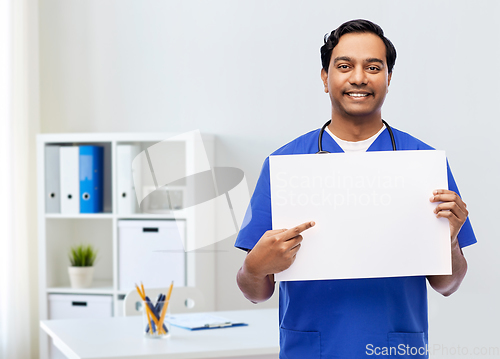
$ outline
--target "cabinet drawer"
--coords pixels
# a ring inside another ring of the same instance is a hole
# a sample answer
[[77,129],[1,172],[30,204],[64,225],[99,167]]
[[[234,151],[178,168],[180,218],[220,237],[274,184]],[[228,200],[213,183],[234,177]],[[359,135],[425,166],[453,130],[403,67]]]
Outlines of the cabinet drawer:
[[119,290],[127,291],[135,289],[134,284],[143,283],[146,288],[157,288],[168,287],[173,280],[176,286],[185,286],[186,270],[186,254],[183,248],[183,243],[185,236],[185,222],[172,220],[153,220],[149,221],[135,220],[120,220],[119,224],[118,243],[118,278]]
[[64,319],[87,318],[95,318],[112,317],[112,296],[100,295],[77,295],[55,294],[51,294],[48,296],[49,302],[49,319]]

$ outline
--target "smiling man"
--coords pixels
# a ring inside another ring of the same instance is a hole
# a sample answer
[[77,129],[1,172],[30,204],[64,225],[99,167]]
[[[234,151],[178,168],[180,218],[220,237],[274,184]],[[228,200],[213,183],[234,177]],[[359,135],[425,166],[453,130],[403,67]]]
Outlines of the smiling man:
[[[438,292],[447,296],[457,290],[467,271],[467,263],[460,248],[476,243],[465,204],[460,197],[454,179],[448,167],[448,189],[438,189],[429,194],[431,202],[438,202],[435,211],[436,216],[449,219],[452,262],[452,276],[427,276],[281,282],[279,299],[280,359],[299,359],[333,358],[352,359],[379,356],[398,358],[428,358],[428,333],[426,280]],[[430,146],[404,132],[391,128],[382,118],[381,109],[388,91],[396,58],[396,50],[378,25],[366,20],[354,20],[343,24],[326,37],[321,50],[322,67],[321,76],[325,92],[329,94],[332,108],[331,119],[322,128],[310,132],[296,139],[277,150],[271,155],[311,154],[324,151],[333,153],[369,151],[413,150],[432,150]],[[307,222],[290,229],[272,229],[269,169],[269,157],[264,164],[247,212],[246,225],[239,233],[235,246],[249,252],[237,275],[237,282],[245,297],[256,304],[271,298],[275,288],[274,274],[289,268],[301,246],[302,232],[313,226],[315,222]]]
[[344,34],[334,47],[328,60],[326,52],[330,48],[325,46],[321,49],[325,54],[321,77],[324,84],[325,92],[329,93],[332,105],[332,121],[329,127],[330,131],[346,141],[358,141],[367,139],[380,130],[382,126],[381,117],[381,109],[387,93],[391,78],[396,55],[389,41],[389,56],[386,61],[386,47],[383,40],[377,35],[371,32],[357,33]]

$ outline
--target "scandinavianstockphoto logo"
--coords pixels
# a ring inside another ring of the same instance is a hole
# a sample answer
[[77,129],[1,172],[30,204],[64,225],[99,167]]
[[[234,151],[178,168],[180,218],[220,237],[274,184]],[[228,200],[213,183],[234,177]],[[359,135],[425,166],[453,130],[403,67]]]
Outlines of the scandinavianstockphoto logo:
[[291,176],[283,171],[276,174],[274,186],[276,191],[275,200],[277,205],[282,206],[300,207],[303,206],[329,206],[334,209],[343,207],[370,206],[389,206],[393,200],[392,195],[383,191],[398,189],[406,189],[405,178],[401,176],[391,176],[385,175],[379,171],[371,177],[338,172],[332,170],[325,176],[313,176],[306,174],[300,176],[296,175]]
[[196,235],[190,235],[189,230],[184,240],[183,247],[186,252],[200,249],[225,239],[237,233],[244,226],[243,222],[250,198],[246,179],[243,170],[232,167],[212,167],[200,131],[196,130],[171,137],[150,146],[138,154],[132,162],[133,179],[136,196],[141,212],[154,214],[167,212],[172,214],[177,222],[187,217],[196,218]]
[[495,356],[496,357],[500,356],[500,348],[497,346],[484,346],[480,347],[478,346],[470,347],[457,345],[455,346],[449,346],[441,344],[434,344],[430,346],[427,344],[418,347],[405,344],[400,344],[396,346],[385,346],[381,347],[371,344],[367,344],[365,353],[370,356],[393,357],[399,357],[403,358],[412,357],[437,357],[441,356],[450,357],[461,357],[466,356],[475,357],[486,356],[491,357]]

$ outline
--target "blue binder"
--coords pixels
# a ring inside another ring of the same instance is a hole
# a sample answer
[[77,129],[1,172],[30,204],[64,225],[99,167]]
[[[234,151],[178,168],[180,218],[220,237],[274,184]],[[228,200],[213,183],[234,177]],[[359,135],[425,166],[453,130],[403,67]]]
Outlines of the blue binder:
[[80,213],[98,213],[103,211],[103,147],[97,146],[79,146],[79,163],[80,185]]

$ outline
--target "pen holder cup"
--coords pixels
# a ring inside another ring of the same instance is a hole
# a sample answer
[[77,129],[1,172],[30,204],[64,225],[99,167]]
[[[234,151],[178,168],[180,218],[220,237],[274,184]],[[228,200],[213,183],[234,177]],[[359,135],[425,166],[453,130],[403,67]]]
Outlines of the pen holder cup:
[[166,338],[170,336],[170,329],[171,329],[169,321],[170,309],[168,305],[169,301],[160,301],[155,303],[150,301],[144,301],[142,310],[143,324],[143,331],[144,335],[148,338]]

